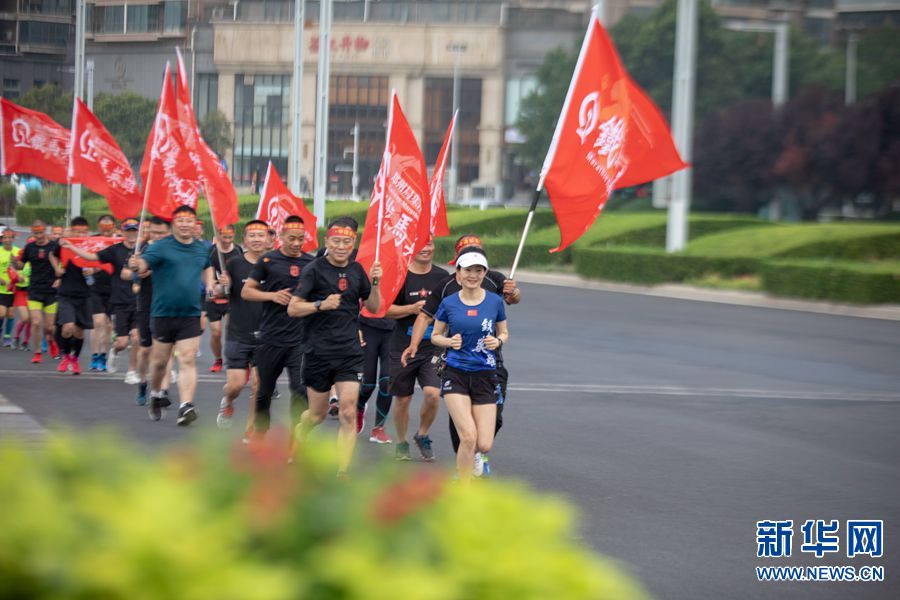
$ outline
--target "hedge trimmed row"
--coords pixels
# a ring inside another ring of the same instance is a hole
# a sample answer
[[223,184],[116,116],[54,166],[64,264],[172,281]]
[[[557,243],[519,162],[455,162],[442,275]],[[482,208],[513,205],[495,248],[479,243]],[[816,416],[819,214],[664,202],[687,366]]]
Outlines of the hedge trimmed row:
[[[725,218],[706,218],[694,215],[689,218],[689,234],[691,239],[699,238],[704,236],[737,229],[751,227],[769,227],[775,223],[747,217]],[[648,246],[662,248],[666,246],[667,226],[663,224],[634,230],[608,239],[603,242],[619,246]]]
[[777,254],[778,257],[815,258],[827,258],[841,260],[883,260],[900,258],[900,229],[897,233],[874,234],[868,236],[841,240],[825,240],[808,244]]
[[717,258],[671,254],[640,247],[615,247],[607,248],[574,249],[575,271],[586,277],[641,284],[653,284],[684,281],[714,273],[726,277],[753,274],[760,274],[764,291],[775,295],[860,303],[883,303],[900,301],[900,273],[864,264],[860,265],[824,262],[792,262],[746,258]]
[[67,219],[66,207],[31,205],[17,205],[15,212],[16,222],[19,226],[30,226],[34,220],[40,219],[51,225],[64,225]]

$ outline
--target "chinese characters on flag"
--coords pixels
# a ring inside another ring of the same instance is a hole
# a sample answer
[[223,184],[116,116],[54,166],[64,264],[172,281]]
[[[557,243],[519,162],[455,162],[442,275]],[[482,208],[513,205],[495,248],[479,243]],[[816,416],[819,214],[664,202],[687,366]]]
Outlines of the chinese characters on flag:
[[[108,247],[121,241],[120,238],[97,236],[80,238],[63,238],[74,246],[86,252],[95,254]],[[71,261],[75,266],[83,268],[99,268],[112,275],[114,269],[112,265],[108,263],[102,263],[98,261],[88,261],[76,255],[71,249],[64,247],[60,247],[60,260],[62,265],[65,266]]]
[[381,287],[381,307],[376,315],[363,310],[363,316],[382,318],[395,298],[406,276],[409,263],[414,255],[426,244],[430,236],[431,216],[427,175],[424,159],[411,129],[401,109],[396,92],[392,92],[388,123],[387,140],[382,162],[376,177],[357,259],[367,272],[376,260],[381,262],[383,273]]
[[68,171],[70,132],[54,121],[46,114],[19,106],[0,97],[0,170],[1,174],[25,173],[59,183],[68,183]]
[[308,210],[301,199],[293,196],[283,182],[274,166],[270,160],[267,170],[265,181],[260,198],[256,218],[265,221],[280,234],[286,218],[292,215],[298,216],[303,219],[305,227],[305,242],[302,249],[305,252],[312,252],[318,248],[316,217]]

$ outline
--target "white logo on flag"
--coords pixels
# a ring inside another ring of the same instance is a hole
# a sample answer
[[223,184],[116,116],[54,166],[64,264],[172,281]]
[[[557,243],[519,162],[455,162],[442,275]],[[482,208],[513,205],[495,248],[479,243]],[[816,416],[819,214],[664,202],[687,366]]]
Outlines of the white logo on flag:
[[30,126],[23,119],[15,119],[12,123],[12,137],[15,147],[26,148],[31,148],[30,142],[31,134]]
[[576,131],[580,139],[583,145],[587,136],[594,131],[598,121],[600,111],[599,92],[595,91],[588,94],[583,100],[579,112],[579,126]]
[[92,162],[97,162],[97,152],[89,131],[86,130],[79,139],[79,148],[82,158]]

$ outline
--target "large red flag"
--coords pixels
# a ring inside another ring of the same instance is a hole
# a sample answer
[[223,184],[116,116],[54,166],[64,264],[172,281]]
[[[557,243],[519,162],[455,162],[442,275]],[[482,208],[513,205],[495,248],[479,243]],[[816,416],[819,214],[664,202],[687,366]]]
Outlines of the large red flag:
[[433,237],[442,237],[450,234],[447,218],[445,198],[443,187],[443,182],[447,161],[448,150],[453,137],[458,111],[453,116],[437,159],[430,183],[429,189],[431,216],[430,232]]
[[0,97],[0,174],[25,173],[60,183],[68,183],[68,169],[70,132],[54,121],[46,114],[19,106]]
[[431,218],[428,197],[429,189],[424,159],[411,129],[402,111],[395,91],[392,91],[391,106],[389,112],[386,146],[376,179],[356,260],[368,271],[377,258],[381,262],[383,273],[380,289],[381,303],[378,313],[374,315],[363,309],[364,316],[381,318],[394,300],[405,279],[410,260],[426,243],[430,236]]
[[187,76],[180,50],[176,49],[178,82],[176,99],[179,121],[191,160],[195,165],[208,203],[213,221],[218,228],[239,221],[237,193],[217,155],[202,138],[192,106]]
[[615,185],[616,189],[639,185],[663,177],[688,166],[680,157],[673,140],[667,123],[658,108],[640,87],[626,74],[627,89],[631,105],[631,116],[625,143],[625,154],[629,160],[624,173]]
[[305,252],[312,252],[318,248],[317,229],[317,219],[306,207],[302,199],[293,195],[283,182],[274,166],[270,160],[267,170],[265,181],[262,191],[256,217],[265,221],[280,234],[287,217],[293,215],[299,216],[303,219],[305,227],[305,242],[302,249]]
[[[121,238],[98,236],[91,236],[80,238],[64,238],[73,245],[84,251],[92,253],[96,253],[108,247],[121,241]],[[114,269],[112,264],[96,261],[88,261],[76,255],[73,251],[66,247],[60,247],[60,259],[63,266],[66,266],[70,261],[75,265],[82,268],[98,268],[103,270],[108,274],[112,275]]]
[[183,127],[178,116],[169,63],[167,63],[156,117],[141,169],[141,173],[147,207],[152,213],[168,219],[179,205],[188,205],[196,209],[199,192],[199,177],[195,166],[189,157],[182,133]]
[[72,180],[83,184],[93,191],[105,197],[112,213],[118,219],[137,216],[140,212],[142,200],[130,164],[113,137],[97,118],[80,99],[76,98],[73,111],[72,132],[72,151],[70,155],[69,174]]
[[541,175],[560,228],[561,242],[554,252],[566,248],[588,230],[602,209],[616,184],[627,168],[629,158],[624,151],[629,128],[631,108],[626,75],[615,50],[605,31],[595,17],[591,18],[557,127]]

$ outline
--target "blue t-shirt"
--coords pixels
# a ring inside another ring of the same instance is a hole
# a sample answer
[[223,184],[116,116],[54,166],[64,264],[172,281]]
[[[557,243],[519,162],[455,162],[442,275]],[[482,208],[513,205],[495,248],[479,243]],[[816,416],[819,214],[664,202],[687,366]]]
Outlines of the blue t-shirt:
[[471,306],[462,303],[458,292],[443,299],[435,315],[435,320],[447,323],[446,337],[451,337],[458,333],[462,335],[462,346],[460,350],[449,349],[447,353],[447,365],[457,369],[471,372],[497,369],[496,354],[484,347],[484,338],[489,335],[496,336],[496,323],[506,321],[505,307],[502,298],[496,294],[486,293],[483,301],[479,305]]
[[186,245],[177,241],[174,236],[169,236],[150,245],[144,252],[142,256],[153,272],[153,285],[151,309],[151,317],[200,317],[202,308],[197,290],[203,271],[210,266],[208,249],[196,239]]

